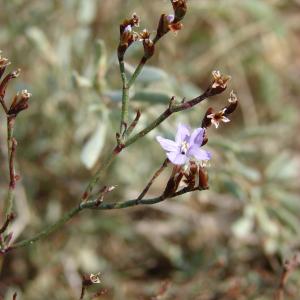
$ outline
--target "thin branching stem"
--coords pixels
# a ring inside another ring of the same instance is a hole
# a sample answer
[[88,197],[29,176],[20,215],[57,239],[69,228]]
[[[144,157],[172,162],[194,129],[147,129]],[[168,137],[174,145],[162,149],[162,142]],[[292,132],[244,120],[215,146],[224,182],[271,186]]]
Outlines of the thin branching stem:
[[5,209],[5,213],[6,217],[8,215],[12,212],[13,208],[13,204],[15,191],[16,182],[15,165],[15,157],[16,147],[17,143],[13,136],[15,120],[15,116],[7,116],[7,142],[8,158],[9,178],[10,176],[9,182],[8,193],[6,201]]
[[140,74],[147,61],[147,58],[143,56],[135,70],[130,79],[128,83],[128,88],[130,88],[133,84],[137,78]]
[[[171,195],[162,195],[158,197],[145,199],[135,198],[137,199],[111,203],[101,203],[99,206],[99,201],[95,200],[88,200],[94,188],[99,182],[103,173],[110,165],[122,150],[134,143],[138,140],[143,137],[155,128],[172,114],[181,111],[191,108],[207,98],[216,94],[210,87],[203,94],[189,101],[179,104],[170,106],[155,120],[144,129],[129,139],[127,141],[122,147],[116,146],[107,160],[92,178],[81,199],[80,205],[67,212],[61,219],[54,223],[32,238],[19,242],[11,246],[8,250],[23,247],[33,243],[38,240],[47,236],[64,225],[68,221],[84,209],[108,210],[111,209],[121,209],[142,204],[146,205],[155,204],[163,201],[168,198],[172,198],[186,193],[194,191],[199,189],[199,187],[193,188],[185,188]],[[201,190],[207,188],[200,188]]]
[[197,187],[189,188],[191,187],[186,187],[170,195],[161,195],[157,197],[144,199],[140,199],[138,198],[130,200],[116,202],[110,203],[101,203],[100,205],[96,198],[96,200],[87,201],[82,203],[65,214],[60,220],[53,224],[49,226],[34,237],[18,242],[11,246],[4,251],[7,252],[19,248],[34,244],[37,241],[48,236],[51,233],[62,227],[66,223],[72,218],[84,209],[103,210],[121,209],[128,208],[133,206],[142,205],[150,205],[158,203],[163,201],[169,198],[173,198],[185,194],[198,190],[203,190],[208,188]]
[[166,158],[163,163],[160,167],[155,173],[152,177],[151,179],[144,189],[138,197],[139,200],[143,199],[146,194],[152,185],[155,180],[163,171],[167,166],[169,162],[168,158],[167,160]]

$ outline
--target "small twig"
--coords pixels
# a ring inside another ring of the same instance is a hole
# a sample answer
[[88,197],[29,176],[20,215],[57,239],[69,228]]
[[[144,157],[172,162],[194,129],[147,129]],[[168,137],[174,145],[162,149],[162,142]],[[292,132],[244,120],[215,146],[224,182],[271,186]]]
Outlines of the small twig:
[[104,186],[99,192],[99,196],[97,197],[96,204],[99,205],[103,202],[104,198],[105,195],[110,192],[114,190],[116,186]]
[[140,61],[134,72],[131,77],[128,83],[128,88],[130,88],[133,84],[141,72],[146,63],[147,63],[148,60],[149,59],[144,56],[143,56]]
[[172,198],[188,193],[198,190],[199,191],[208,189],[208,187],[200,187],[198,186],[193,188],[185,187],[171,195],[162,195],[157,197],[138,200],[137,198],[135,199],[129,200],[110,203],[102,203],[98,206],[97,200],[92,200],[83,202],[78,206],[74,208],[65,214],[60,220],[53,224],[49,226],[45,229],[33,237],[16,243],[8,248],[3,252],[8,252],[12,250],[30,245],[39,240],[46,237],[53,232],[60,228],[71,219],[80,212],[85,209],[104,210],[121,209],[139,205],[152,205],[163,201],[169,198]]
[[155,180],[163,171],[167,166],[169,162],[168,158],[167,160],[166,158],[161,166],[155,173],[149,182],[139,196],[138,195],[137,201],[139,201],[144,197]]
[[6,220],[0,229],[0,235],[4,233],[8,227],[10,223],[14,220],[15,216],[12,212],[11,214],[10,214],[6,216]]
[[175,96],[172,96],[170,99],[169,104],[168,108],[169,107],[170,110],[172,108],[175,102]]
[[10,183],[9,185],[11,189],[14,189],[16,185],[17,175],[16,177],[15,168],[15,158],[17,143],[16,139],[13,137],[11,140],[11,148],[9,162],[9,169],[10,179]]
[[118,57],[119,61],[120,72],[122,81],[122,108],[121,117],[120,128],[120,132],[121,136],[123,131],[124,131],[123,126],[128,123],[128,117],[129,97],[129,91],[128,82],[125,70],[124,60],[124,56],[120,57]]
[[132,122],[128,128],[126,132],[126,135],[127,137],[130,136],[130,135],[135,128],[138,123],[139,120],[141,116],[141,111],[139,110],[137,110],[135,118]]
[[0,96],[0,104],[1,104],[4,111],[6,114],[8,111],[8,110],[4,100],[3,97]]
[[280,279],[279,285],[274,298],[276,300],[284,300],[284,293],[286,284],[289,277],[300,265],[300,253],[296,253],[291,259],[285,261],[283,266],[283,270],[281,274]]
[[79,299],[82,300],[84,298],[86,287],[83,285],[82,284],[81,294]]

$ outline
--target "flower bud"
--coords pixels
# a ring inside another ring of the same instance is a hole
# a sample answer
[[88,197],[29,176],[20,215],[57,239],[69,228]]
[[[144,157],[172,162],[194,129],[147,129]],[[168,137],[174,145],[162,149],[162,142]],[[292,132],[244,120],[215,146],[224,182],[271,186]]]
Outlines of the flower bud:
[[190,188],[194,188],[196,183],[196,177],[198,170],[198,166],[195,162],[191,161],[189,165],[189,170],[183,175],[185,176],[184,183]]
[[10,62],[7,58],[3,57],[0,54],[0,80],[1,78],[4,73],[6,68],[10,63]]
[[236,110],[238,103],[238,99],[236,95],[233,91],[231,91],[229,99],[228,98],[229,105],[224,108],[224,114],[227,115],[231,114],[232,113]]
[[182,20],[184,17],[186,13],[187,9],[186,0],[171,0],[172,5],[174,10],[174,13],[175,17],[174,22],[176,22],[176,23]]
[[199,189],[208,189],[208,177],[207,173],[203,167],[199,166],[199,173],[198,171],[199,179]]
[[209,107],[206,112],[204,118],[203,118],[201,126],[202,128],[206,128],[210,127],[211,123],[211,118],[208,118],[207,116],[212,114],[213,112],[213,108],[211,107]]
[[155,50],[155,46],[153,41],[150,38],[150,33],[145,29],[140,33],[139,34],[139,41],[141,41],[143,42],[144,52],[144,57],[147,59],[151,58],[153,55]]
[[180,183],[182,178],[184,175],[184,173],[181,167],[181,166],[176,165],[173,167],[173,171],[171,176],[167,183],[166,187],[163,193],[164,197],[168,197],[174,194],[176,191]]
[[0,85],[0,98],[4,98],[7,86],[11,79],[17,78],[19,75],[21,70],[20,69],[16,69],[18,70],[12,72],[5,76]]
[[162,14],[160,18],[157,30],[157,32],[155,40],[157,40],[159,39],[164,35],[170,30],[169,25],[174,19],[174,15],[172,20],[171,15],[168,16],[164,14]]
[[175,22],[175,16],[171,14],[172,15],[168,15],[162,14],[158,25],[157,32],[155,39],[156,42],[159,39],[164,35],[170,31],[177,33],[177,31],[181,30],[181,29],[183,25],[179,22]]

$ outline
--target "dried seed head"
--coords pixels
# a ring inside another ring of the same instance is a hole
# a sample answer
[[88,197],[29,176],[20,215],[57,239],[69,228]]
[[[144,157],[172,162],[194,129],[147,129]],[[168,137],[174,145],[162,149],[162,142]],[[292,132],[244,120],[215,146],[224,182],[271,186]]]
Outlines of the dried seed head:
[[227,115],[231,114],[232,113],[236,110],[238,103],[238,99],[236,95],[236,94],[233,93],[233,91],[231,91],[229,99],[228,98],[229,105],[228,105],[223,109],[225,110],[224,114]]
[[19,69],[18,69],[14,71],[5,76],[0,85],[0,97],[3,98],[4,98],[6,91],[6,89],[10,81],[11,80],[18,77],[20,74],[21,70]]
[[217,70],[216,70],[212,72],[213,79],[212,88],[212,89],[216,89],[220,88],[224,90],[226,89],[228,81],[232,78],[231,77],[227,75],[223,75]]
[[0,54],[0,80],[1,78],[4,73],[6,68],[10,63],[10,61],[6,58],[1,56],[1,51]]
[[1,55],[1,50],[0,52],[0,68],[8,66],[10,63],[10,61],[6,58]]
[[150,39],[150,31],[149,33],[147,29],[143,29],[143,31],[138,34],[139,38],[139,41],[143,41],[147,39]]
[[233,91],[231,91],[230,96],[228,100],[229,103],[235,103],[239,100],[238,99],[236,95]]
[[229,120],[225,115],[226,108],[224,108],[224,109],[216,113],[211,113],[213,114],[207,115],[208,120],[209,119],[211,119],[211,123],[217,128],[218,128],[221,122],[226,123],[230,122],[230,118]]
[[153,56],[155,50],[155,46],[153,41],[150,38],[150,33],[146,30],[148,29],[144,29],[143,31],[139,33],[139,41],[141,41],[143,42],[144,52],[144,57],[148,59]]
[[8,111],[8,115],[16,115],[23,110],[27,109],[29,105],[28,102],[32,94],[30,93],[26,90],[22,90],[21,93],[17,93],[13,99],[12,103]]
[[212,74],[212,82],[208,88],[206,92],[209,96],[211,96],[216,95],[221,93],[227,88],[227,84],[231,77],[227,75],[223,75],[219,72],[221,71],[213,71]]
[[93,284],[96,284],[101,283],[100,272],[96,274],[90,274],[90,279]]

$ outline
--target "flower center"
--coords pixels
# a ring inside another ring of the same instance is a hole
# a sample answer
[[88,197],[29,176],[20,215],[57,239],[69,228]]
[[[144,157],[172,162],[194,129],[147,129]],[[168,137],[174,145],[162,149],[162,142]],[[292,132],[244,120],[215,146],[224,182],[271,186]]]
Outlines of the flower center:
[[180,149],[181,154],[186,154],[188,150],[189,146],[190,145],[186,142],[188,141],[183,141],[181,144],[181,151]]

